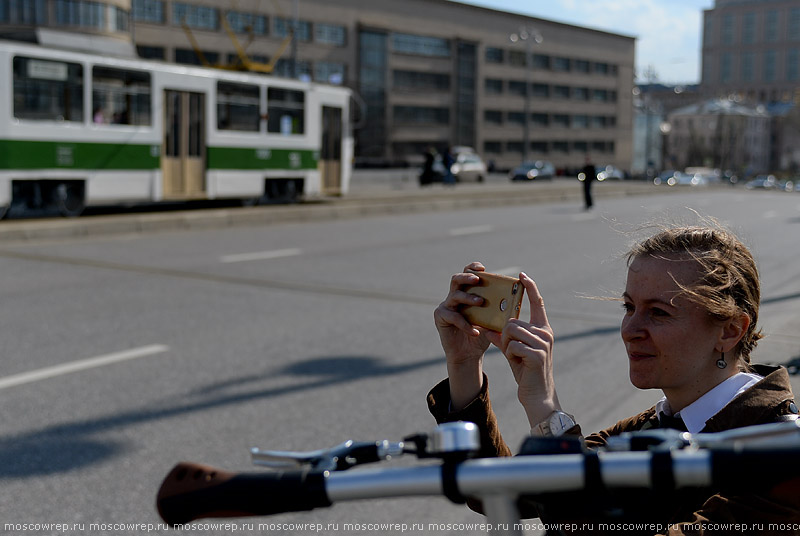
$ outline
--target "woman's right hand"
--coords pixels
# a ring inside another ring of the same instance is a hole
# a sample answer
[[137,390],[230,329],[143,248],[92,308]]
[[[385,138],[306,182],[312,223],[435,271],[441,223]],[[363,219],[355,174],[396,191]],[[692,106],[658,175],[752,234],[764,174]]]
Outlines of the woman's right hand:
[[470,324],[459,310],[464,305],[480,305],[484,299],[462,290],[463,286],[477,284],[481,279],[468,271],[485,271],[484,266],[478,262],[474,262],[465,267],[464,272],[452,276],[447,298],[435,309],[434,316],[436,326],[447,361],[448,374],[450,381],[451,401],[453,410],[461,409],[478,395],[483,385],[482,360],[490,342],[486,335],[487,331]]

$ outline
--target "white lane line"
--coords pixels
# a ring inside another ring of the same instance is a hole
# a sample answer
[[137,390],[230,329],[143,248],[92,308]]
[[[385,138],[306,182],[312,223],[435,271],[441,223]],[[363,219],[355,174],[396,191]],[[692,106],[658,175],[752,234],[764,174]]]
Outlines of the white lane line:
[[493,231],[494,229],[492,225],[477,225],[479,226],[464,227],[451,229],[448,233],[452,236],[459,236],[475,234],[483,233],[487,233]]
[[220,262],[227,263],[244,262],[248,261],[272,259],[286,257],[301,255],[302,250],[297,248],[288,248],[284,249],[267,251],[236,254],[223,256],[220,258]]
[[165,352],[169,350],[168,346],[156,344],[151,345],[72,362],[0,378],[0,390],[80,371]]

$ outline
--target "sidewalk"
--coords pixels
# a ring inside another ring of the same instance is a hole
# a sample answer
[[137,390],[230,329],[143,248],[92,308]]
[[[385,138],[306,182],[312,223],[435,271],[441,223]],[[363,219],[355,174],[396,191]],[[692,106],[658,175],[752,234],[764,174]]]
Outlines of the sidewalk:
[[[461,184],[446,187],[440,184],[423,188],[403,178],[385,181],[366,183],[356,180],[346,196],[309,201],[293,205],[272,205],[244,208],[215,208],[196,210],[174,210],[162,212],[132,213],[121,212],[113,215],[85,216],[73,219],[54,218],[9,220],[0,221],[0,244],[25,241],[83,237],[92,237],[167,231],[265,225],[293,222],[317,221],[369,216],[484,207],[521,205],[558,202],[572,202],[582,206],[582,185],[575,179],[560,179],[535,183],[507,183]],[[595,198],[644,195],[675,190],[639,181],[616,181],[595,184],[593,190]]]

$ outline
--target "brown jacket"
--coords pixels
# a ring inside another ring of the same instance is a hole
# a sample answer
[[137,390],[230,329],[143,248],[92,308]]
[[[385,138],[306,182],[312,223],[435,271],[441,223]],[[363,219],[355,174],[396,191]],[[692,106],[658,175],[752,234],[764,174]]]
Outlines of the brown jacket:
[[[658,497],[656,508],[651,497],[641,504],[639,521],[660,524],[663,528],[657,532],[671,535],[694,534],[723,534],[742,530],[722,530],[723,524],[740,523],[747,527],[747,533],[792,534],[800,535],[800,492],[777,495],[771,494],[744,494],[706,493],[699,495],[684,491],[674,497]],[[737,397],[709,420],[702,432],[716,432],[740,427],[777,422],[783,416],[797,413],[787,371],[783,368],[755,365],[753,370],[765,378]],[[449,382],[445,380],[434,387],[428,395],[429,409],[438,422],[467,421],[477,423],[481,434],[481,457],[511,456],[512,452],[501,436],[489,398],[488,379],[484,376],[484,388],[477,398],[461,411],[450,413]],[[626,432],[658,427],[658,420],[653,407],[635,416],[621,421],[611,427],[585,437],[585,445],[594,450],[605,445],[607,438]],[[523,517],[539,517],[538,510],[520,504]],[[784,531],[769,530],[769,523],[786,526]],[[576,426],[568,432],[580,435],[580,427]],[[574,501],[566,506],[578,507]],[[564,511],[564,505],[560,504],[559,511]]]

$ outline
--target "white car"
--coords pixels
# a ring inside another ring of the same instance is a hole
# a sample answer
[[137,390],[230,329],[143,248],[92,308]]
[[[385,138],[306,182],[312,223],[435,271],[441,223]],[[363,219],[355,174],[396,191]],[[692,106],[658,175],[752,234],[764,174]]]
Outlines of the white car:
[[458,152],[455,158],[455,162],[451,167],[451,171],[457,182],[466,182],[468,181],[483,182],[487,174],[487,167],[478,154],[471,152]]

